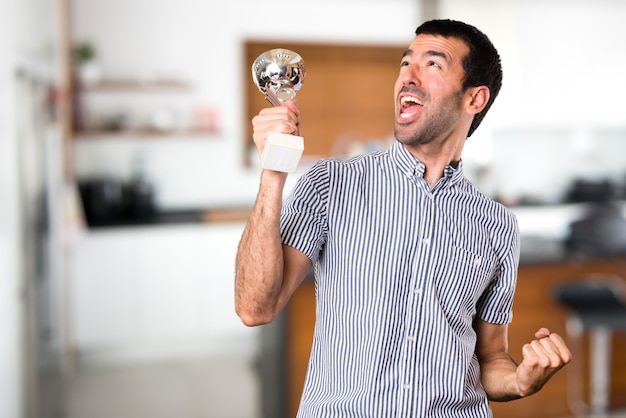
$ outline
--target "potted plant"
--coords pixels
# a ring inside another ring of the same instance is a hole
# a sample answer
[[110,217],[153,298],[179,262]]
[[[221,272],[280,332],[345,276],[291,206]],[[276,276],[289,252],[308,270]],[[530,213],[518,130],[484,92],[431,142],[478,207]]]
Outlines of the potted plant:
[[96,57],[97,55],[95,47],[89,42],[81,42],[74,47],[74,59],[77,70],[78,77],[82,85],[87,86],[94,85],[101,81],[102,75],[101,69],[97,62]]

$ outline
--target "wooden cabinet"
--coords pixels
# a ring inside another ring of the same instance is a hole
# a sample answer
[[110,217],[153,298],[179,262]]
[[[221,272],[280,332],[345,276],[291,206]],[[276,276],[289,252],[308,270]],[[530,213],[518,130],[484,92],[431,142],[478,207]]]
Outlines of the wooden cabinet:
[[315,286],[313,280],[307,280],[299,287],[290,300],[285,316],[285,334],[286,344],[285,351],[286,373],[289,417],[295,417],[296,415],[303,387],[312,341],[315,318]]
[[[566,337],[565,322],[568,312],[556,302],[553,296],[553,290],[556,284],[566,281],[577,281],[584,280],[584,276],[597,273],[615,275],[626,281],[626,259],[613,259],[611,260],[583,261],[523,266],[519,270],[518,283],[513,312],[513,321],[509,327],[509,341],[510,353],[514,359],[521,362],[521,347],[533,338],[533,333],[540,327],[544,326]],[[528,398],[506,403],[492,403],[495,418],[537,417],[561,417],[573,415],[568,405],[568,373],[571,368],[580,365],[573,363],[563,369],[538,393]],[[615,334],[613,340],[611,403],[611,407],[626,407],[626,356],[626,334]],[[588,366],[588,349],[572,360],[581,363],[586,371]],[[589,376],[586,372],[583,387],[587,396]]]
[[[517,290],[513,311],[513,321],[509,327],[509,341],[510,353],[516,361],[521,361],[521,350],[523,345],[534,338],[534,332],[541,327],[545,327],[566,337],[565,322],[568,312],[554,300],[553,291],[555,285],[560,282],[583,280],[583,276],[594,273],[611,274],[626,279],[626,259],[605,260],[551,263],[534,265],[522,265],[519,270]],[[286,349],[286,376],[288,392],[289,416],[294,417],[302,389],[311,344],[314,321],[314,286],[311,280],[298,289],[287,307],[284,330]],[[572,416],[568,403],[568,373],[573,363],[556,374],[539,393],[524,399],[503,403],[491,403],[495,418],[551,418]],[[615,334],[613,340],[611,396],[611,407],[626,407],[626,351],[626,334]],[[573,362],[580,362],[587,371],[587,350],[575,358]],[[588,392],[588,384],[584,382],[585,396]],[[584,381],[588,381],[588,373]]]

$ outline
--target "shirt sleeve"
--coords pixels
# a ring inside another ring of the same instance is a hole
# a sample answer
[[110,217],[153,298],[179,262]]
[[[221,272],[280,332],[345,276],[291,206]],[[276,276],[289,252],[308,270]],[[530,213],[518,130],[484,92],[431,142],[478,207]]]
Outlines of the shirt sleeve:
[[325,245],[328,229],[326,213],[328,190],[328,172],[323,160],[314,165],[311,169],[300,178],[283,204],[280,222],[282,243],[302,252],[310,258],[312,262],[316,262],[320,255]]
[[512,310],[516,285],[520,253],[520,235],[518,225],[514,215],[510,214],[508,239],[503,248],[501,260],[492,280],[490,284],[478,302],[477,311],[479,317],[484,321],[495,324],[509,324],[512,320]]

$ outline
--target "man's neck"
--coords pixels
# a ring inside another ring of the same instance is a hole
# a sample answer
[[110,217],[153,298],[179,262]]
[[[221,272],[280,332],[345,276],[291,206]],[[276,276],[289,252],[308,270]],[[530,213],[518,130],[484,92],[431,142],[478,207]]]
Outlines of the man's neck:
[[461,158],[461,154],[464,142],[459,142],[454,146],[439,146],[432,144],[423,144],[416,146],[412,146],[404,145],[411,154],[423,163],[425,167],[424,178],[432,188],[443,176],[445,167],[450,166],[457,167]]

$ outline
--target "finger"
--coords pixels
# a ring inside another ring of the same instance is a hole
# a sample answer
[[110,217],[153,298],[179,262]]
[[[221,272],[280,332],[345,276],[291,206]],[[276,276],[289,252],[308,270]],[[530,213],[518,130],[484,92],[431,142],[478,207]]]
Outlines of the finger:
[[291,112],[281,111],[283,112],[264,112],[262,111],[252,119],[252,123],[254,131],[259,133],[272,131],[273,132],[286,133],[290,134],[296,132],[299,122],[298,117]]
[[267,133],[271,132],[287,134],[292,134],[296,133],[298,128],[297,125],[290,121],[282,120],[277,120],[273,121],[269,121],[261,126],[259,126],[255,129],[255,133],[267,134]]
[[259,111],[259,116],[270,117],[282,117],[287,118],[295,122],[299,116],[299,111],[297,107],[291,102],[287,102],[285,106],[280,106],[264,108]]
[[286,106],[293,112],[297,115],[299,115],[299,109],[295,103],[295,102],[289,100],[285,102],[285,106]]
[[555,349],[544,343],[545,339],[535,340],[530,343],[532,350],[535,354],[535,358],[536,364],[543,368],[552,367],[556,363],[560,363],[560,357],[555,353]]
[[268,113],[261,112],[252,119],[252,124],[255,126],[260,126],[268,124],[282,121],[283,122],[294,124],[294,125],[298,123],[298,119],[295,115],[286,112],[282,112],[278,113],[274,112]]
[[538,341],[545,347],[548,349],[556,351],[560,351],[560,347],[566,347],[565,343],[564,342],[560,337],[558,334],[550,334],[548,337],[537,340]]
[[535,371],[544,370],[550,368],[552,363],[544,348],[539,345],[537,340],[534,341],[523,346],[522,350],[523,358],[522,364],[523,364],[531,371]]
[[535,337],[540,340],[543,340],[549,337],[549,340],[554,344],[555,348],[559,353],[565,365],[571,361],[571,353],[565,342],[560,335],[555,333],[551,333],[547,328],[541,328],[535,333]]
[[549,329],[545,328],[541,328],[536,332],[535,333],[535,337],[538,339],[540,339],[548,337],[550,334],[550,333]]
[[532,346],[530,342],[529,344],[525,344],[522,348],[523,363],[524,362],[532,365],[537,363],[538,359],[538,356],[536,352]]
[[264,116],[258,115],[253,118],[253,133],[262,136],[266,135],[269,132],[273,132],[291,134],[297,131],[297,123],[298,122],[283,116],[277,115]]
[[553,333],[548,337],[552,342],[558,351],[563,362],[565,364],[569,363],[572,359],[572,355],[567,345],[563,339],[559,334]]
[[560,368],[570,360],[571,356],[566,346],[557,344],[551,337],[535,341],[534,349],[536,350],[539,356],[542,356],[546,359],[539,362],[546,367],[556,368]]

